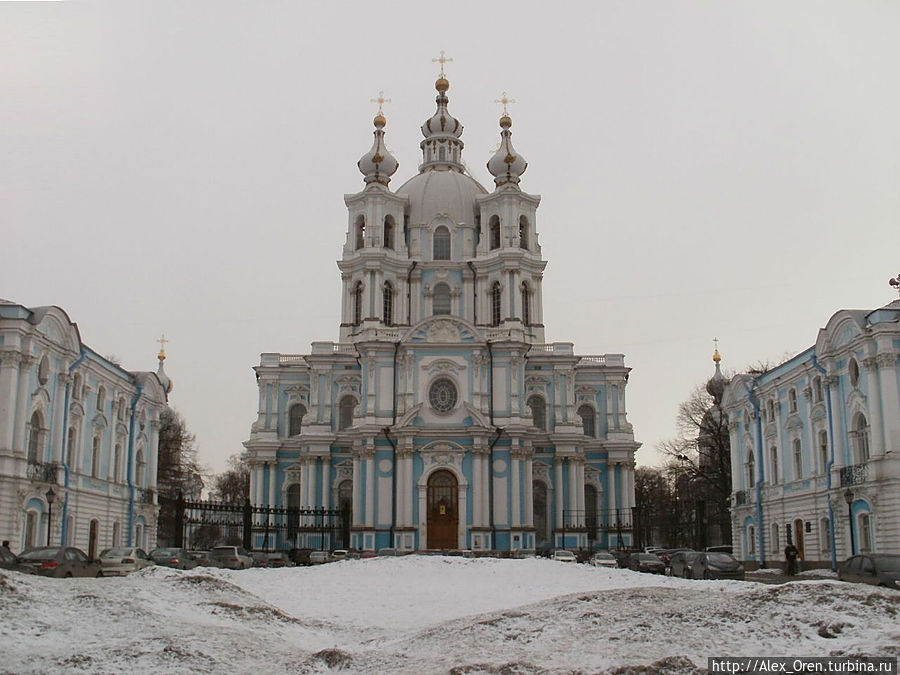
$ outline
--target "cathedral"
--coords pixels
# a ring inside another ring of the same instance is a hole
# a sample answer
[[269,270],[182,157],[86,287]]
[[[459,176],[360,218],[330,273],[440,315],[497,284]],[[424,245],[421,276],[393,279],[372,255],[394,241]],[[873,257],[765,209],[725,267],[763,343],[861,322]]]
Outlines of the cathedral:
[[[380,108],[374,120],[374,144],[357,163],[365,184],[361,191],[343,197],[349,214],[340,268],[342,289],[338,342],[313,342],[310,354],[263,353],[256,371],[259,393],[258,417],[246,442],[251,470],[250,499],[254,506],[344,509],[351,521],[325,545],[331,548],[419,550],[527,551],[558,547],[597,550],[631,545],[634,496],[634,453],[639,446],[626,416],[625,392],[629,371],[622,354],[576,355],[570,342],[545,342],[542,294],[544,261],[539,241],[537,211],[541,198],[519,187],[528,163],[512,146],[512,121],[505,109],[500,120],[500,146],[486,166],[495,180],[490,192],[467,172],[463,159],[463,125],[449,112],[449,83],[442,70],[436,84],[436,111],[423,123],[419,171],[396,190],[388,187],[399,165],[385,145],[386,120]],[[304,534],[274,533],[255,537],[254,547],[285,548],[310,545]]]

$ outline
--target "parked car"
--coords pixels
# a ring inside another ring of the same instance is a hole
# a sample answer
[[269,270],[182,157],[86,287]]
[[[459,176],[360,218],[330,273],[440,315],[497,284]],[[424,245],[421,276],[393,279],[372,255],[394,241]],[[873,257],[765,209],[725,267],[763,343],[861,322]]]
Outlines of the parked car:
[[665,549],[655,554],[662,560],[666,567],[669,567],[671,558],[675,553],[683,551],[690,551],[694,549],[683,547],[679,548]]
[[72,547],[37,547],[24,552],[19,558],[22,563],[29,566],[39,575],[59,578],[76,577],[102,577],[103,573],[100,566],[99,560],[92,560],[82,550]]
[[900,589],[900,555],[894,554],[875,554],[854,555],[839,566],[838,575],[841,580],[852,582],[863,583],[895,589]]
[[306,566],[310,565],[310,555],[313,549],[307,548],[293,548],[288,553],[289,557],[295,565],[301,565]]
[[593,566],[600,567],[616,568],[618,564],[614,556],[608,552],[600,551],[593,554],[588,562]]
[[4,569],[22,572],[28,574],[36,574],[36,573],[32,566],[22,563],[16,555],[11,552],[7,547],[0,547],[0,569]]
[[211,553],[209,551],[195,550],[189,550],[188,553],[192,559],[196,562],[198,566],[212,567],[216,566],[211,557]]
[[578,561],[574,553],[571,551],[563,549],[554,550],[550,557],[551,559],[556,561],[570,563],[574,563]]
[[314,565],[327,563],[332,561],[331,554],[327,551],[312,551],[310,554],[310,564]]
[[705,552],[720,552],[729,554],[733,554],[733,547],[730,545],[717,545],[706,547]]
[[618,567],[624,569],[629,569],[629,562],[632,552],[627,551],[622,549],[617,549],[611,553],[615,557]]
[[269,566],[268,554],[264,552],[253,552],[250,554],[253,562],[252,567],[265,568]]
[[349,555],[349,551],[345,549],[337,549],[331,552],[331,557],[332,561],[336,561],[348,559]]
[[644,549],[644,553],[656,554],[660,553],[663,549],[659,547],[655,547],[649,546],[651,547],[645,547]]
[[730,554],[717,552],[703,552],[697,554],[692,565],[691,574],[692,578],[699,579],[745,579],[744,566]]
[[253,566],[253,559],[249,553],[241,547],[237,546],[216,546],[211,551],[211,559],[217,566],[228,569],[246,569]]
[[699,554],[699,552],[693,551],[679,551],[672,555],[669,564],[669,573],[673,576],[685,578],[692,578],[692,567],[694,562]]
[[641,553],[633,553],[629,559],[629,569],[635,571],[661,574],[665,574],[665,565],[655,554]]
[[513,552],[513,558],[518,559],[529,559],[538,557],[536,551],[533,549],[518,549]]
[[268,566],[274,568],[293,567],[294,564],[286,553],[280,552],[268,553]]
[[197,562],[189,554],[185,548],[179,548],[167,547],[154,549],[150,554],[151,560],[158,565],[184,570],[192,569],[197,566]]
[[155,564],[143,549],[131,547],[116,548],[106,549],[100,556],[101,568],[104,576],[123,576]]

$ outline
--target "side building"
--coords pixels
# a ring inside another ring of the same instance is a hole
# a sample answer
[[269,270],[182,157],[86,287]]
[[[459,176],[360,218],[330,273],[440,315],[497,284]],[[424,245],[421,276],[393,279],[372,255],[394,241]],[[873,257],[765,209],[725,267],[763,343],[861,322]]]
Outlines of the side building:
[[900,299],[876,310],[839,310],[819,332],[815,345],[766,373],[736,375],[726,389],[722,406],[728,416],[731,437],[733,496],[732,503],[733,546],[737,557],[767,566],[784,560],[783,551],[789,540],[797,547],[808,567],[832,567],[854,553],[874,551],[900,554],[900,366]]
[[155,544],[158,507],[155,496],[159,415],[166,405],[171,385],[163,370],[164,352],[159,353],[159,372],[129,372],[82,344],[78,327],[59,306],[30,308],[0,299],[0,539],[9,540],[14,551],[49,544],[78,546],[95,558],[103,548],[132,544],[147,548]]
[[[325,545],[369,550],[391,547],[403,550],[465,549],[510,551],[550,547],[611,548],[631,545],[635,440],[626,416],[625,391],[629,373],[622,353],[580,357],[569,342],[544,342],[542,289],[544,267],[535,216],[541,197],[523,192],[518,185],[527,162],[512,148],[509,116],[500,117],[500,148],[487,165],[496,185],[491,193],[468,174],[462,160],[462,125],[448,112],[448,80],[437,80],[436,113],[424,122],[420,171],[394,192],[387,186],[398,165],[384,145],[384,116],[375,117],[374,147],[358,161],[366,188],[343,198],[349,211],[342,260],[338,263],[343,288],[338,342],[313,342],[311,354],[263,354],[256,370],[259,393],[258,416],[246,445],[251,467],[251,500],[254,505],[308,509],[343,509],[351,521]],[[300,532],[262,533],[256,528],[254,547],[322,546]]]

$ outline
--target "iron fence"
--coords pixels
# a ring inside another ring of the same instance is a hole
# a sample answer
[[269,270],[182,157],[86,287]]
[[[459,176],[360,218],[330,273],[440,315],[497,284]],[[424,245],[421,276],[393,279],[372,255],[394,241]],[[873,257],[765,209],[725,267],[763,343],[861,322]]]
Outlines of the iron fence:
[[868,481],[868,464],[858,464],[841,468],[840,473],[840,483],[841,487],[861,484]]

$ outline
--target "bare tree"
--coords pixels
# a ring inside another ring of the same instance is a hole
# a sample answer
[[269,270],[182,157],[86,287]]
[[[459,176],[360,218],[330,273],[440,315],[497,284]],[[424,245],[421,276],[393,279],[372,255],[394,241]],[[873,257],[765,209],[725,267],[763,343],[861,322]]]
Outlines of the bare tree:
[[202,467],[198,463],[196,450],[194,446],[195,438],[189,431],[183,417],[176,411],[167,407],[161,414],[160,419],[157,470],[157,486],[159,497],[160,511],[158,521],[158,540],[161,545],[172,545],[177,539],[178,531],[182,524],[178,521],[176,503],[179,498],[199,499],[204,484]]
[[227,503],[241,504],[249,499],[250,470],[245,451],[241,453],[233,455],[229,458],[229,469],[224,472],[213,477],[211,494],[212,500]]

